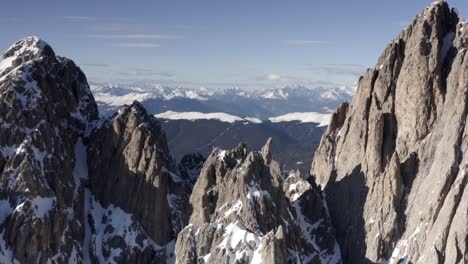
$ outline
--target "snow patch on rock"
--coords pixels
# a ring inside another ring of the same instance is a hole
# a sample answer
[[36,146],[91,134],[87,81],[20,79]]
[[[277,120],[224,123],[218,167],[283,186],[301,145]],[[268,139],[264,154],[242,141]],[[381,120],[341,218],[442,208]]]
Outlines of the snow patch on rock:
[[74,181],[75,185],[74,194],[74,198],[76,199],[81,181],[88,178],[88,170],[87,157],[86,148],[84,144],[83,143],[82,138],[79,138],[76,144],[75,145],[75,164],[73,172]]
[[238,263],[235,261],[239,261],[248,259],[247,263],[261,263],[256,261],[261,260],[260,247],[262,237],[255,234],[247,230],[247,229],[243,224],[238,221],[234,223],[230,223],[225,229],[224,238],[218,247],[225,250],[225,251],[229,256],[229,264]]
[[55,208],[56,204],[56,197],[44,197],[38,196],[32,199],[28,199],[19,204],[14,210],[16,212],[23,212],[25,209],[25,205],[26,207],[28,202],[29,204],[29,208],[31,208],[37,217],[42,218],[43,218],[48,215],[51,210]]
[[[108,246],[111,241],[117,239],[121,239],[125,242],[125,246],[127,246],[134,250],[143,250],[148,247],[152,247],[156,250],[161,248],[146,235],[145,231],[133,219],[132,215],[123,211],[122,209],[111,204],[107,207],[103,207],[100,202],[95,200],[94,196],[87,191],[87,208],[84,210],[92,217],[88,221],[85,236],[85,243],[84,248],[92,244],[92,248],[100,263],[116,263],[114,258],[120,256],[122,249]],[[85,251],[85,260],[91,254]],[[107,256],[103,251],[111,251]]]

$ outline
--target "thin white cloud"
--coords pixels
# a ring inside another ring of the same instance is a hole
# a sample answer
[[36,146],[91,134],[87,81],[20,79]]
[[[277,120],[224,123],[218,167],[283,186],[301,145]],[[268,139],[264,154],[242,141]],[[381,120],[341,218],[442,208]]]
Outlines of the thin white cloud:
[[96,34],[94,35],[89,35],[90,38],[105,39],[178,39],[182,38],[181,36],[169,35],[149,34]]
[[328,75],[345,75],[356,76],[360,76],[365,73],[366,68],[365,66],[356,64],[327,64],[329,65],[324,65],[314,69],[317,69],[321,72]]
[[266,79],[272,81],[280,81],[282,79],[280,75],[271,73],[270,73],[266,75]]
[[285,76],[275,73],[266,73],[268,74],[259,75],[255,77],[255,80],[263,82],[265,82],[265,81],[269,83],[282,82],[287,81],[287,79]]
[[292,40],[285,40],[284,42],[289,45],[315,45],[328,44],[331,42],[319,40],[297,39],[294,39]]
[[150,43],[118,43],[111,45],[115,47],[128,48],[159,48],[161,47],[160,44]]
[[111,24],[99,24],[91,26],[90,29],[94,31],[114,31],[112,32],[119,31],[123,31],[133,29],[138,25],[130,24],[113,23]]
[[63,16],[62,18],[70,21],[74,21],[81,22],[96,21],[97,19],[96,17],[86,16]]
[[171,72],[165,71],[158,71],[151,69],[147,68],[135,67],[127,67],[127,68],[116,70],[115,73],[120,76],[142,77],[144,77],[161,76],[170,78],[175,76],[175,74]]
[[272,86],[279,85],[283,86],[284,85],[300,85],[310,87],[315,87],[319,86],[328,87],[335,87],[343,84],[341,83],[330,81],[326,81],[318,79],[313,79],[290,75],[286,73],[279,74],[277,73],[267,73],[269,74],[257,75],[254,80],[258,81],[256,85],[261,85],[266,86],[271,88]]

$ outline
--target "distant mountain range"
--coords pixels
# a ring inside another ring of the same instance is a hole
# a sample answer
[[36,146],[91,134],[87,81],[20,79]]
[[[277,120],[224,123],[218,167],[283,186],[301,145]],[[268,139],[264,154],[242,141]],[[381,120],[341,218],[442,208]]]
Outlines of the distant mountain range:
[[100,107],[102,115],[107,115],[114,112],[120,106],[131,103],[135,100],[142,102],[149,112],[155,114],[171,111],[176,112],[226,113],[232,115],[242,117],[250,117],[263,120],[292,113],[302,113],[307,112],[328,113],[332,111],[342,102],[351,99],[355,89],[351,87],[318,87],[310,88],[302,86],[288,86],[276,89],[245,90],[237,88],[218,90],[177,88],[145,83],[119,85],[115,84],[103,84],[95,83],[90,86],[97,102]]

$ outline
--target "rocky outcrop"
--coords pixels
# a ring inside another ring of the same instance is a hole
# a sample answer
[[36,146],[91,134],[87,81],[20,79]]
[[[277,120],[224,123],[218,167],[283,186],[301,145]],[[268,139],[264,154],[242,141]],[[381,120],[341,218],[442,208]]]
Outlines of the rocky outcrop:
[[[98,118],[98,112],[84,75],[70,60],[56,56],[49,45],[35,37],[30,37],[16,43],[5,52],[0,62],[0,169],[1,173],[0,184],[0,235],[0,255],[4,256],[3,261],[12,263],[14,259],[23,263],[44,262],[59,252],[71,257],[75,248],[80,248],[83,236],[80,232],[83,216],[83,204],[75,201],[81,195],[77,190],[79,183],[76,165],[78,161],[75,155],[76,146],[88,125]],[[59,242],[63,240],[71,241],[66,246]]]
[[[215,148],[205,163],[190,198],[191,213],[189,223],[178,235],[175,252],[177,263],[257,263],[261,260],[265,263],[320,263],[324,261],[339,263],[339,250],[335,242],[333,230],[319,190],[297,175],[293,175],[284,179],[278,163],[271,159],[271,139],[260,152],[247,153],[245,144],[229,151]],[[286,194],[283,189],[283,185],[288,187]],[[310,207],[315,210],[306,212]]]
[[331,124],[323,137],[312,164],[311,174],[324,189],[333,224],[336,230],[344,261],[348,263],[380,262],[401,263],[463,263],[468,261],[467,236],[468,219],[466,215],[468,208],[466,163],[467,137],[468,66],[467,62],[468,24],[460,20],[455,9],[450,9],[446,2],[439,1],[424,9],[416,18],[383,52],[376,67],[368,70],[359,81],[358,88],[351,104],[341,106],[333,116]]
[[176,234],[186,223],[185,209],[187,205],[188,195],[185,181],[176,174],[176,167],[169,153],[165,136],[158,122],[137,103],[123,108],[113,117],[106,120],[98,120],[98,109],[83,73],[71,60],[56,56],[50,45],[35,37],[29,37],[14,44],[0,59],[0,263],[158,263],[171,262]]
[[[136,101],[132,105],[123,108],[112,118],[93,132],[90,138],[88,160],[91,185],[91,189],[98,199],[105,205],[114,204],[126,211],[132,213],[143,226],[152,239],[159,244],[166,244],[174,237],[177,231],[167,227],[172,226],[171,219],[170,205],[168,201],[169,189],[169,182],[178,182],[182,180],[176,174],[175,165],[169,153],[165,136],[157,120],[146,112],[146,110]],[[121,194],[135,194],[129,196]]]
[[[88,148],[88,164],[90,184],[90,188],[95,197],[104,207],[117,206],[133,216],[144,232],[141,236],[156,245],[165,245],[171,242],[187,221],[185,214],[188,198],[188,192],[185,181],[177,175],[176,166],[169,152],[165,135],[158,121],[144,109],[140,103],[135,102],[131,105],[123,107],[112,117],[105,121],[90,133]],[[134,257],[121,259],[122,261],[159,262],[165,258],[155,260],[153,255],[143,252],[142,260],[138,254]],[[109,247],[127,247],[123,240],[115,246],[113,241],[108,241]]]

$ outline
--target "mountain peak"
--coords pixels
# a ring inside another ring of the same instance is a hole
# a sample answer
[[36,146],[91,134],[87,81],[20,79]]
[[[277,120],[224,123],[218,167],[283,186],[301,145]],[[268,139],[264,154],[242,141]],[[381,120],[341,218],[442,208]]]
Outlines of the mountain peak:
[[134,111],[138,112],[138,113],[146,115],[147,113],[145,108],[144,107],[139,101],[135,100],[134,100],[132,104],[130,106],[131,109],[134,109]]
[[10,72],[17,67],[29,61],[41,58],[55,59],[55,54],[51,46],[41,39],[35,36],[30,36],[18,41],[8,48],[5,52],[0,58],[0,78]]
[[26,52],[33,52],[34,54],[41,55],[51,56],[54,53],[51,47],[48,43],[36,36],[29,36],[18,41],[14,44],[4,53],[3,57],[6,58],[12,56],[16,54],[20,54]]
[[423,8],[419,14],[418,13],[417,17],[423,16],[440,9],[445,9],[449,10],[449,6],[447,2],[443,0],[437,0]]
[[430,22],[445,21],[449,24],[456,24],[458,21],[458,12],[455,8],[451,8],[447,2],[442,0],[438,0],[429,5],[423,9],[416,19],[417,20],[421,18],[426,21]]

